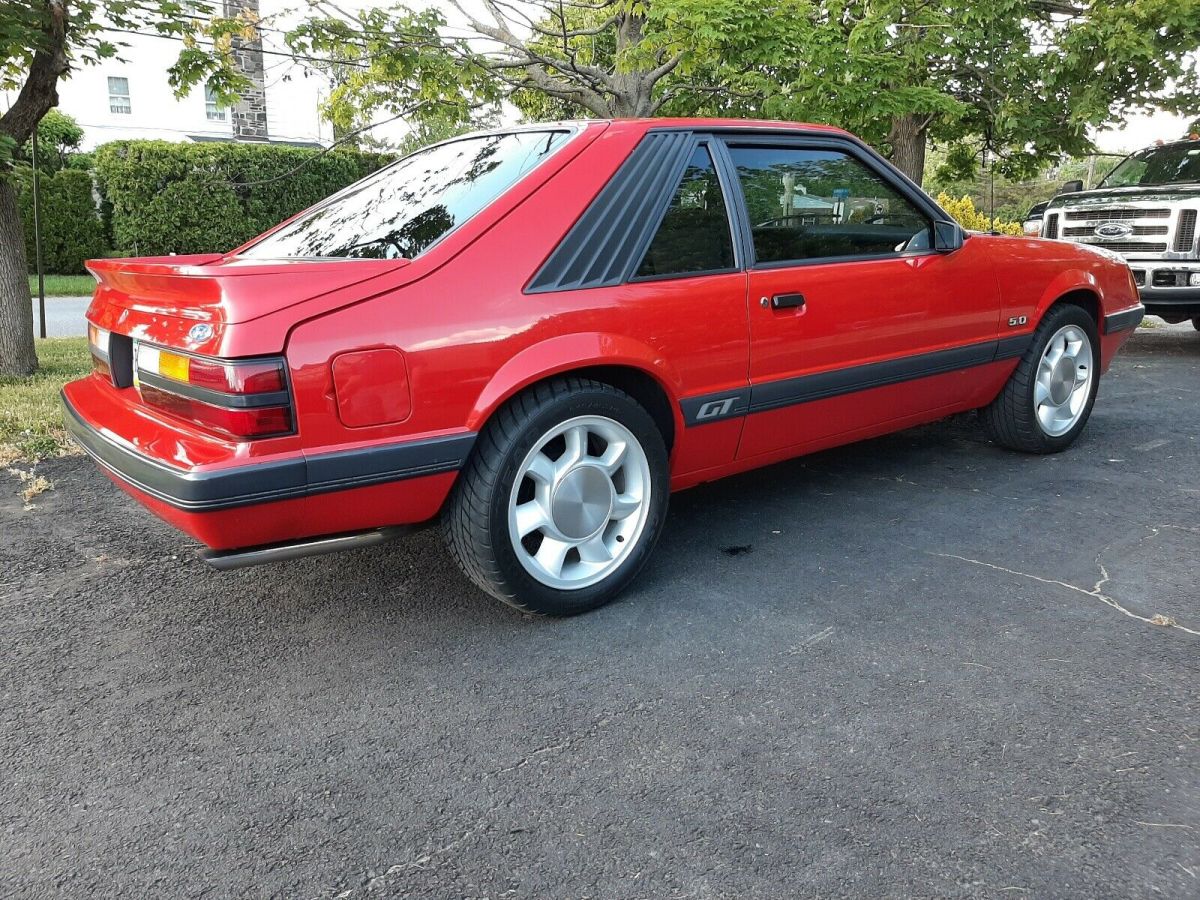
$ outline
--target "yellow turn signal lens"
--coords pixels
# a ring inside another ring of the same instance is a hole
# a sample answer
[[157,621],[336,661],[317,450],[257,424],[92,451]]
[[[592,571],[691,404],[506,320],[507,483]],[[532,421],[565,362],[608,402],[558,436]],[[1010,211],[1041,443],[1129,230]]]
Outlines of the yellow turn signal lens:
[[158,356],[158,374],[169,379],[185,383],[189,381],[189,365],[190,361],[188,357],[160,350]]

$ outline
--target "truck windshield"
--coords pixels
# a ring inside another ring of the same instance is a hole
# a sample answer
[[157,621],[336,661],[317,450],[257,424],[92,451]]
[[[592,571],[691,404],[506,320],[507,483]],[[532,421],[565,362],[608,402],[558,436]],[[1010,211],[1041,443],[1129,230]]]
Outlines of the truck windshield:
[[417,152],[354,184],[241,252],[241,256],[264,258],[327,258],[412,259],[482,209],[566,141],[570,131],[548,130],[483,135],[451,141]]
[[1189,141],[1145,149],[1133,154],[1121,162],[1101,183],[1100,188],[1161,185],[1194,182],[1200,182],[1200,141]]

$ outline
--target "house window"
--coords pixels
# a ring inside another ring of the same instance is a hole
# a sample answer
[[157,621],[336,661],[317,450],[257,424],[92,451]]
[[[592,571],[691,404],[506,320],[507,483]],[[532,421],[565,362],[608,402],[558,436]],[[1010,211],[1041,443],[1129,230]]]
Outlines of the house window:
[[214,90],[211,85],[205,84],[205,99],[206,119],[213,121],[225,121],[226,117],[225,108],[221,106]]
[[114,114],[131,114],[132,110],[131,104],[128,78],[122,77],[109,76],[107,79],[109,96],[110,112]]

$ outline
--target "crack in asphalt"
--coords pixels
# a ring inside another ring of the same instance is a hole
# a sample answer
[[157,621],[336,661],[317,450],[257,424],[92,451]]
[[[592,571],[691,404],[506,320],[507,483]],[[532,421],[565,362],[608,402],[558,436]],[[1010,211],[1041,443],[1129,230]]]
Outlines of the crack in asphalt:
[[[1157,627],[1165,627],[1179,630],[1194,636],[1200,636],[1200,631],[1181,624],[1174,618],[1157,612],[1151,616],[1144,616],[1128,609],[1113,597],[1102,592],[1101,588],[1111,580],[1108,571],[1101,561],[1101,557],[1108,551],[1109,547],[1104,547],[1095,559],[1101,575],[1091,590],[1058,579],[1048,578],[999,565],[985,561],[964,556],[933,551],[923,551],[928,555],[936,557],[955,560],[1047,584],[1061,587],[1097,599],[1126,616]],[[1148,526],[1153,532],[1137,543],[1150,539],[1160,533],[1160,528]]]
[[[405,862],[394,864],[379,874],[361,876],[358,884],[344,889],[328,888],[314,895],[314,899],[327,898],[334,900],[346,900],[362,892],[368,893],[386,888],[389,882],[398,877],[414,871],[427,871],[442,865],[450,855],[483,829],[491,816],[501,809],[512,804],[515,797],[511,796],[504,802],[495,804],[475,820],[473,824],[456,838],[443,845]],[[614,718],[641,710],[650,704],[639,701],[618,711],[594,719],[587,727],[556,744],[548,745],[530,751],[510,765],[483,773],[482,778],[488,779],[521,769],[537,758],[564,750],[592,735],[598,727],[610,723]],[[808,640],[812,641],[826,636],[826,631]]]
[[[429,864],[437,858],[451,853],[460,847],[483,828],[487,819],[499,809],[499,804],[489,809],[478,818],[473,825],[454,840],[411,861],[391,866],[379,875],[368,878],[365,884],[348,889],[335,895],[336,900],[344,900],[362,890],[369,892],[385,887],[388,881],[394,876],[415,870],[423,870],[429,868]],[[440,860],[434,865],[441,865]]]

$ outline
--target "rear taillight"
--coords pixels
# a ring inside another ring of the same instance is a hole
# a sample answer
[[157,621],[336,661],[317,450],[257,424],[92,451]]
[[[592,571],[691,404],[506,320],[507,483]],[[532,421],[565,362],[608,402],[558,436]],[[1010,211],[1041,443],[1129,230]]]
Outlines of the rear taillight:
[[293,429],[293,419],[284,361],[280,359],[224,360],[194,356],[146,344],[137,344],[134,367],[137,386],[145,403],[209,429],[237,437],[263,437],[290,433]]
[[88,322],[88,334],[89,348],[92,359],[94,372],[111,381],[111,372],[109,352],[110,332]]

